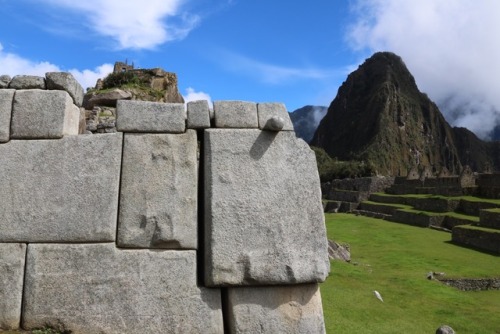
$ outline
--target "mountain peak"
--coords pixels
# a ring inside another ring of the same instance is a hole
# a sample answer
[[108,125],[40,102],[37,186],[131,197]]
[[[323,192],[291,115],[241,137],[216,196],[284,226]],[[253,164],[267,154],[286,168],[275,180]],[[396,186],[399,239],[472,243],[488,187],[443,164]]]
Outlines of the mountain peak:
[[[400,56],[390,52],[378,52],[368,59],[347,77],[346,81],[340,87],[337,95],[329,107],[326,115],[320,123],[310,144],[322,148],[331,156],[343,160],[354,160],[371,162],[380,174],[389,175],[406,175],[411,168],[429,168],[437,172],[444,168],[457,175],[460,171],[465,158],[455,144],[456,134],[443,117],[435,103],[430,100],[427,95],[419,91],[414,78]],[[490,160],[475,164],[477,170],[491,163],[491,158]]]

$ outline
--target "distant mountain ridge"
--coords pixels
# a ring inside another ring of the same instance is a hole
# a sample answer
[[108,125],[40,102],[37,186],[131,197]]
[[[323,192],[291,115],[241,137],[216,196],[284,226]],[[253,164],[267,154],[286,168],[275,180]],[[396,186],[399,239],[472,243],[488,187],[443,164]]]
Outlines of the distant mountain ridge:
[[378,52],[368,59],[356,70],[349,75],[338,91],[337,95],[330,105],[327,113],[320,123],[311,141],[311,145],[322,148],[331,156],[343,160],[369,161],[381,175],[406,175],[411,168],[417,167],[421,169],[428,168],[437,173],[444,168],[455,174],[459,174],[464,165],[469,165],[474,171],[500,170],[500,142],[485,142],[481,140],[470,131],[464,128],[452,128],[446,121],[436,105],[424,93],[420,92],[413,77],[400,57],[391,52]]
[[318,106],[308,105],[294,111],[290,113],[290,117],[293,124],[296,135],[298,137],[309,143],[311,140],[317,128],[320,121],[326,114],[328,108],[324,106]]

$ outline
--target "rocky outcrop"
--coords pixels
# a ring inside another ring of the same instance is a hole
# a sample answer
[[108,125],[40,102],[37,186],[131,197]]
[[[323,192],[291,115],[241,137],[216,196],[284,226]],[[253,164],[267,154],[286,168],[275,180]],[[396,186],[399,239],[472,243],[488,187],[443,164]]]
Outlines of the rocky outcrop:
[[338,260],[342,261],[349,262],[351,261],[350,252],[350,248],[348,244],[340,244],[332,240],[328,240],[328,244],[329,258],[332,260]]
[[96,106],[116,107],[117,101],[120,100],[128,100],[132,99],[132,95],[130,92],[120,89],[116,88],[108,91],[97,93],[99,92],[92,92],[85,95],[84,102],[84,108],[88,110],[92,109]]
[[[98,80],[94,89],[90,89],[83,97],[83,106],[86,110],[87,129],[87,133],[108,133],[115,132],[115,111],[118,101],[131,100],[170,103],[184,103],[184,100],[178,89],[177,82],[177,77],[175,73],[167,72],[160,68],[146,69],[134,69],[134,66],[119,62],[115,62],[114,72],[103,79]],[[113,115],[102,115],[99,113],[91,113],[97,108],[113,108]],[[142,117],[142,115],[134,115],[134,117]]]

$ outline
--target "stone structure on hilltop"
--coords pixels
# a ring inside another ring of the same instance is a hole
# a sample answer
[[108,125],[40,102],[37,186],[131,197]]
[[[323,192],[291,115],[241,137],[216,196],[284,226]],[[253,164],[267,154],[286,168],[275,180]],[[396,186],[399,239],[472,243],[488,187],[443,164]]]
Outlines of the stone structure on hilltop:
[[302,140],[296,138],[284,105],[276,103],[256,103],[237,101],[219,101],[214,103],[213,121],[206,101],[189,102],[185,110],[184,104],[121,100],[116,105],[116,133],[97,135],[79,135],[79,108],[83,94],[81,88],[68,73],[36,77],[14,77],[0,92],[0,213],[0,282],[0,329],[33,329],[47,326],[74,333],[325,333],[319,285],[329,274],[328,246],[321,204],[321,191],[314,153]]
[[115,62],[113,74],[118,75],[121,73],[129,73],[134,76],[135,84],[122,86],[104,87],[104,83],[103,79],[98,79],[95,88],[91,89],[84,95],[83,102],[83,107],[85,111],[87,133],[112,133],[116,132],[116,105],[118,100],[135,100],[170,103],[184,103],[184,100],[178,89],[178,80],[175,73],[165,71],[161,68],[143,69],[135,69],[133,64],[130,65],[126,62]]

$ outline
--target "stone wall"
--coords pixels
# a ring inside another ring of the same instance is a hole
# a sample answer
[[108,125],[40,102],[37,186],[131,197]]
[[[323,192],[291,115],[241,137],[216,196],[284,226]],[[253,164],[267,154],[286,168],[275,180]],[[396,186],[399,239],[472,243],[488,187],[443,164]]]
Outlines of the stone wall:
[[54,91],[23,85],[0,90],[0,212],[0,329],[31,329],[49,326],[78,333],[325,333],[319,283],[325,280],[329,272],[328,246],[321,202],[320,184],[314,154],[305,142],[296,138],[287,112],[283,104],[222,101],[214,102],[214,121],[210,119],[209,107],[206,101],[175,104],[120,100],[117,105],[116,134],[78,135],[77,112],[83,93],[73,93],[81,88],[67,73],[25,80],[48,83],[53,76],[63,83]]
[[452,279],[438,278],[439,281],[449,286],[452,286],[460,290],[465,291],[474,291],[495,290],[500,290],[500,279],[498,278],[471,279],[465,278]]

